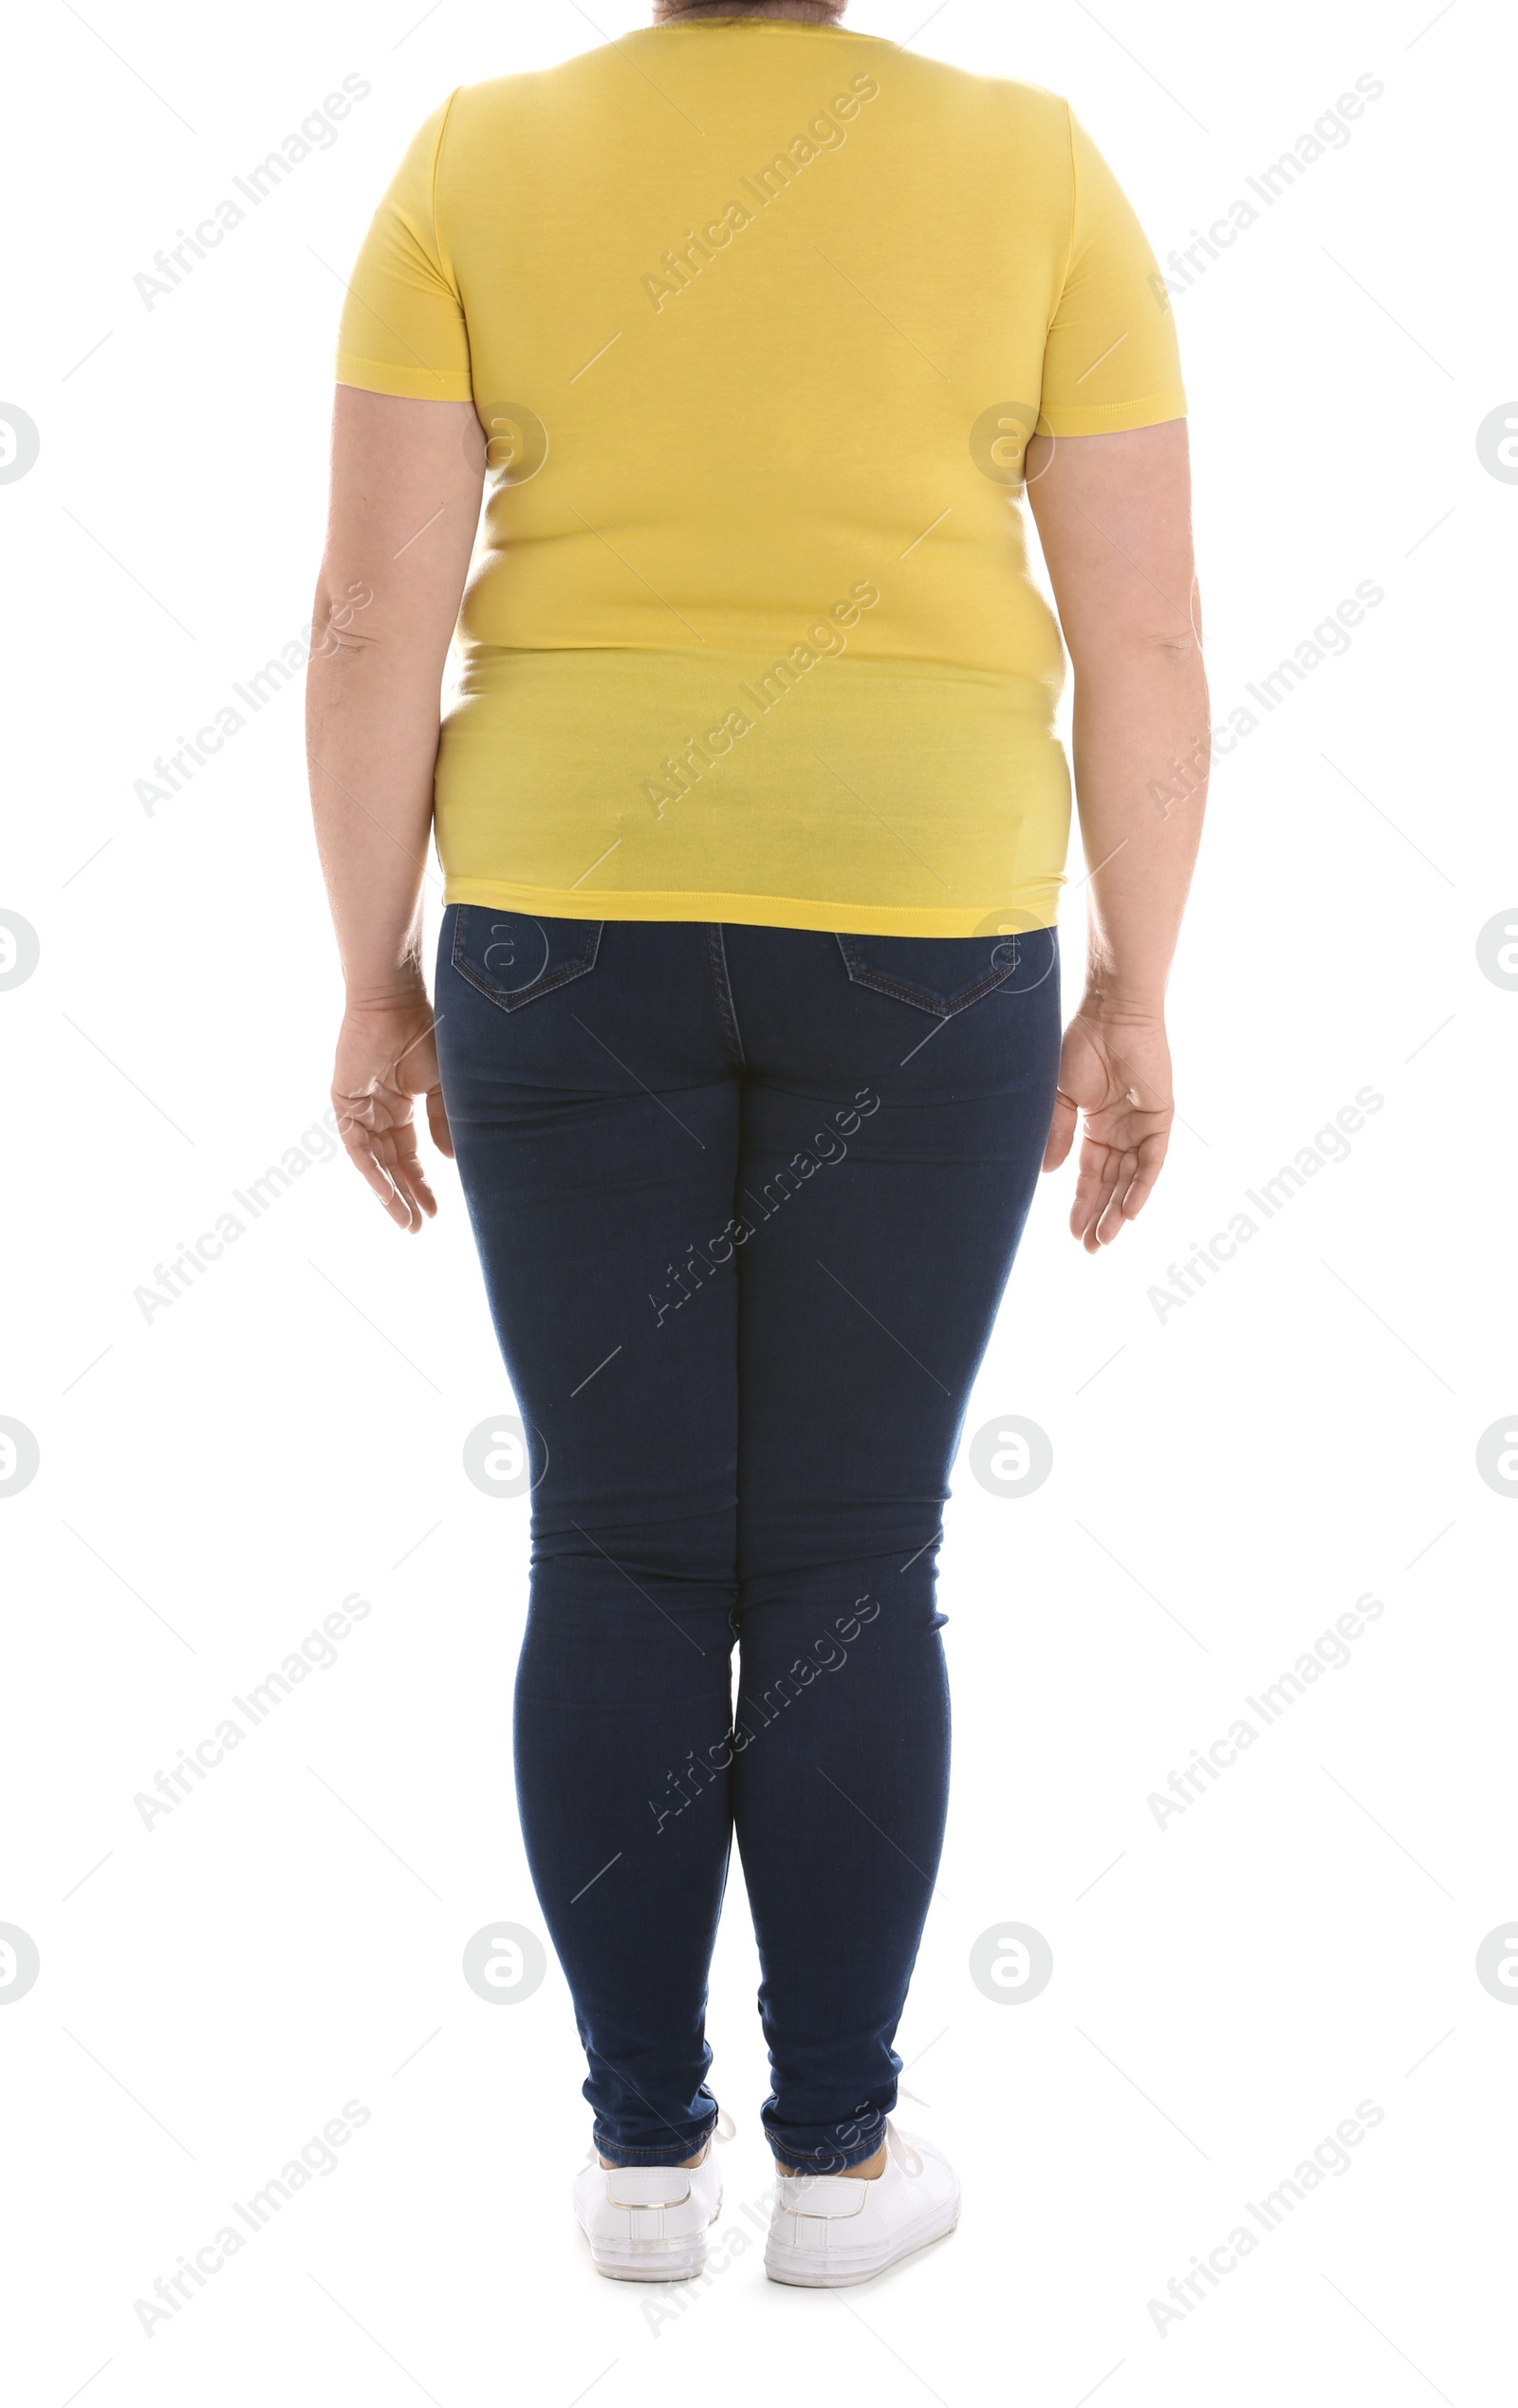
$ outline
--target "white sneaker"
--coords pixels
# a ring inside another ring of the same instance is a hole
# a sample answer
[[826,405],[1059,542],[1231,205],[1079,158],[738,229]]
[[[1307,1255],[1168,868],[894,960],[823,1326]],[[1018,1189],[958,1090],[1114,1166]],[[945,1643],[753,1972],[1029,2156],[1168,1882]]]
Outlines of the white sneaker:
[[771,2280],[803,2287],[843,2288],[868,2281],[902,2258],[951,2232],[959,2220],[960,2182],[946,2159],[925,2140],[913,2141],[887,2121],[887,2167],[874,2180],[846,2176],[778,2176],[765,2269]]
[[588,2240],[597,2270],[611,2279],[662,2283],[691,2279],[702,2272],[706,2256],[708,2229],[720,2214],[723,2192],[713,2142],[731,2138],[732,2121],[723,2114],[700,2162],[694,2167],[604,2168],[594,2146],[573,2186],[573,2210]]

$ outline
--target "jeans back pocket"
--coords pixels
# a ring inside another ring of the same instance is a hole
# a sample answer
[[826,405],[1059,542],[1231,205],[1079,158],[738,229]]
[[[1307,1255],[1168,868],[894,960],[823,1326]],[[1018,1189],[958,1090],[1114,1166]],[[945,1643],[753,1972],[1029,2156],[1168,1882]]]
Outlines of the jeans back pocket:
[[456,905],[451,964],[476,991],[504,1011],[513,1011],[590,972],[596,964],[604,922],[535,916],[476,905]]
[[951,1017],[992,992],[1026,993],[1047,981],[1057,962],[1057,937],[1052,927],[1015,935],[947,937],[836,935],[849,981],[941,1018]]

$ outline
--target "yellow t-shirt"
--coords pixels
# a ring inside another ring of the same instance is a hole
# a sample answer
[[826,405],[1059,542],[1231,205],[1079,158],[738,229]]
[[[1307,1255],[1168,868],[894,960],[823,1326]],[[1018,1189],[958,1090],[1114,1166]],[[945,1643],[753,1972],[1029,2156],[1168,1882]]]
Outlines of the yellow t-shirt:
[[871,37],[787,20],[651,28],[550,70],[461,88],[421,128],[371,224],[342,320],[339,380],[390,396],[473,400],[491,435],[487,509],[458,630],[463,667],[436,764],[436,833],[448,900],[574,917],[723,920],[847,932],[953,935],[1054,921],[1068,837],[1070,779],[1052,721],[1064,670],[1057,625],[1028,577],[1018,477],[1027,432],[1077,435],[1149,425],[1185,415],[1173,317],[1148,244],[1111,173],[1062,100],[1027,83],[977,78]]

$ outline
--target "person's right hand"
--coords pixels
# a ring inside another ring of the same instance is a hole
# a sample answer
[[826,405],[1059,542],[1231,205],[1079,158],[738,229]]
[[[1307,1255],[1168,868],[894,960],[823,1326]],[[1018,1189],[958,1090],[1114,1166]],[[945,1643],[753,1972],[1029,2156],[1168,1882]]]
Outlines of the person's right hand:
[[1174,1115],[1170,1053],[1162,1016],[1124,1011],[1088,997],[1066,1030],[1063,1046],[1057,1099],[1043,1167],[1049,1172],[1061,1166],[1070,1152],[1079,1113],[1085,1115],[1075,1196],[1070,1218],[1071,1233],[1094,1254],[1142,1210],[1164,1164]]
[[441,1091],[431,1003],[422,990],[415,997],[383,1004],[347,1007],[340,1032],[332,1086],[340,1134],[350,1158],[398,1226],[415,1234],[437,1210],[436,1202],[418,1156],[412,1098],[425,1094],[431,1136],[440,1153],[452,1159],[454,1150]]

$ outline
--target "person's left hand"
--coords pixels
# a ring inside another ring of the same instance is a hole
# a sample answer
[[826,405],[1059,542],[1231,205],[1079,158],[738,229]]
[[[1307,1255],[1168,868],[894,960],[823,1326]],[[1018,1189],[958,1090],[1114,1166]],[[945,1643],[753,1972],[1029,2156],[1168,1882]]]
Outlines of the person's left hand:
[[425,1094],[429,1129],[437,1151],[452,1159],[454,1149],[441,1091],[431,1003],[422,990],[415,997],[382,1005],[348,1006],[340,1031],[331,1090],[341,1137],[350,1158],[398,1226],[415,1234],[438,1207],[418,1156],[413,1097]]
[[1174,1116],[1171,1062],[1161,1011],[1118,1011],[1088,996],[1064,1034],[1055,1108],[1043,1167],[1047,1173],[1061,1166],[1071,1150],[1080,1113],[1084,1119],[1075,1197],[1070,1218],[1071,1232],[1090,1254],[1110,1244],[1141,1211],[1164,1165]]

